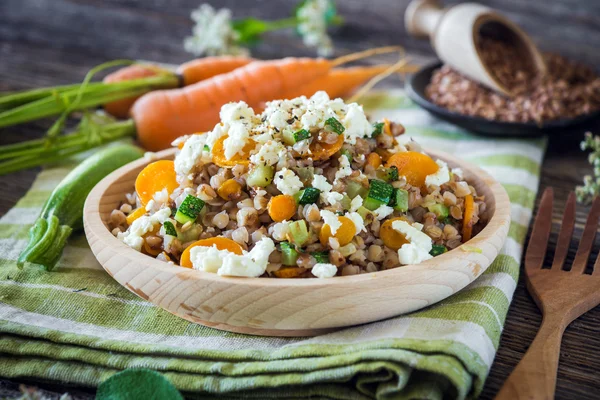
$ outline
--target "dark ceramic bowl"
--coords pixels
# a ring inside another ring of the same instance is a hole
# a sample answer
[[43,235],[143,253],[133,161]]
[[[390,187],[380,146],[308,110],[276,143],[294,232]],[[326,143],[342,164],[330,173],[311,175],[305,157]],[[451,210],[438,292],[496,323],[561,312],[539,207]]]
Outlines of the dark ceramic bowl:
[[578,130],[590,129],[594,126],[600,125],[600,111],[569,119],[561,119],[549,121],[540,126],[534,122],[528,123],[519,123],[494,121],[479,117],[469,116],[450,111],[431,102],[425,95],[425,89],[429,82],[434,71],[442,65],[439,61],[423,67],[406,81],[406,90],[409,97],[416,103],[437,117],[452,123],[474,133],[492,136],[539,136],[544,134],[572,132]]

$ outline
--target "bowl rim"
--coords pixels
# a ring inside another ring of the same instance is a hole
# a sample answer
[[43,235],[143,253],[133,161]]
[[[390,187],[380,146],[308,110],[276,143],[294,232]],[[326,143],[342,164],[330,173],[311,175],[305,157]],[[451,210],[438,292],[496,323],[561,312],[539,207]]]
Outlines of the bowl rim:
[[[499,236],[503,246],[511,219],[510,201],[507,193],[500,183],[479,167],[441,151],[433,150],[426,150],[427,154],[443,160],[451,166],[460,167],[467,174],[477,176],[493,195],[494,211],[486,226],[475,236],[459,247],[420,263],[402,266],[386,270],[356,275],[340,276],[324,279],[317,278],[295,279],[221,276],[215,273],[196,270],[170,264],[139,252],[129,247],[113,235],[102,219],[99,208],[104,195],[113,184],[118,183],[121,177],[154,161],[174,158],[177,149],[173,148],[157,152],[152,159],[144,158],[134,161],[114,171],[99,182],[92,190],[86,199],[83,212],[85,234],[88,240],[99,240],[110,247],[111,251],[129,260],[144,263],[150,268],[162,270],[203,280],[242,286],[274,286],[284,288],[299,287],[316,288],[333,285],[345,286],[373,281],[377,278],[390,278],[400,272],[404,274],[411,270],[435,269],[440,263],[453,260],[457,257],[466,258],[473,252],[461,247],[485,241],[494,236]],[[478,272],[474,272],[474,281],[487,267]],[[501,246],[496,250],[495,259]],[[103,266],[106,271],[112,275],[110,271]],[[140,262],[139,257],[145,257]],[[505,207],[498,207],[499,203]],[[95,246],[91,246],[95,253]]]

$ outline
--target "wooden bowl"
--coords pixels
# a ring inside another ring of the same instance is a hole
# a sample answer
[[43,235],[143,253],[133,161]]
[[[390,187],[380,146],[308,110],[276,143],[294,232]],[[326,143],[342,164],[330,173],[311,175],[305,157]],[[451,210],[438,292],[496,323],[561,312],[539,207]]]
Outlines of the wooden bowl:
[[[222,277],[215,274],[171,265],[131,249],[111,234],[106,223],[111,212],[133,189],[136,176],[149,161],[144,159],[137,160],[115,171],[101,181],[88,196],[84,208],[84,225],[89,244],[98,261],[114,279],[133,293],[178,316],[190,321],[218,329],[247,334],[281,336],[307,336],[319,334],[338,328],[375,321],[414,311],[429,306],[454,294],[476,279],[492,262],[505,242],[510,222],[510,204],[505,189],[489,175],[480,169],[441,152],[431,151],[431,155],[447,162],[450,167],[461,167],[468,182],[475,187],[478,193],[484,195],[490,219],[486,227],[467,244],[481,249],[481,253],[470,251],[460,247],[422,263],[373,273],[324,279],[290,279]],[[176,149],[168,149],[157,154],[158,159],[173,159]]]

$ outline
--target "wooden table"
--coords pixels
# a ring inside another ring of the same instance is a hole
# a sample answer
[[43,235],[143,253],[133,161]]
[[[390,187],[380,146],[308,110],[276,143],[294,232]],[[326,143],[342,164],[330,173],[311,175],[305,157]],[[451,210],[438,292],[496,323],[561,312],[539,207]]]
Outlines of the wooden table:
[[[157,0],[152,2],[141,0],[1,0],[0,5],[0,91],[70,83],[80,80],[90,67],[105,61],[124,57],[178,63],[190,58],[182,49],[182,40],[191,30],[189,11],[199,4],[197,0]],[[600,4],[583,0],[532,2],[490,0],[485,3],[504,11],[528,30],[544,49],[552,49],[574,58],[597,65],[600,61],[600,22]],[[407,1],[387,0],[346,0],[338,2],[347,24],[333,31],[338,54],[380,45],[403,44],[417,61],[432,57],[428,43],[407,38],[402,23],[402,17]],[[572,324],[565,333],[558,376],[557,399],[597,398],[600,387],[600,308],[596,308]],[[524,353],[535,335],[541,321],[540,314],[528,293],[521,276],[508,316],[500,347],[481,398],[492,398]],[[577,148],[583,132],[579,131],[551,137],[541,176],[541,190],[552,185],[558,198],[557,206],[563,206],[568,194],[590,170],[585,155]],[[221,6],[235,8],[234,15],[273,18],[285,17],[295,4],[294,0],[262,1],[228,0],[219,2]],[[0,215],[4,214],[28,189],[38,171],[29,170],[0,177]],[[280,57],[284,55],[311,55],[291,33],[273,34],[252,52],[258,58]],[[39,136],[49,124],[45,121],[1,130],[0,143],[4,144]],[[581,234],[587,209],[579,206],[576,231]],[[73,392],[73,388],[28,382],[56,392]],[[17,382],[0,381],[0,393],[17,389]],[[91,398],[92,389],[75,389],[80,398]],[[560,220],[560,212],[555,212],[556,223]],[[570,260],[574,255],[576,247],[572,245]]]

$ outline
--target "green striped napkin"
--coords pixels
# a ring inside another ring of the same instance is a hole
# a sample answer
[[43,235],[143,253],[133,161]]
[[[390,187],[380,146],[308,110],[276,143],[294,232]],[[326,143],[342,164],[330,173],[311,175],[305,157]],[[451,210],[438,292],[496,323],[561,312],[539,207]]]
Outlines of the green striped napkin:
[[100,267],[89,249],[83,234],[74,235],[57,269],[49,274],[32,266],[21,271],[14,265],[20,250],[25,246],[28,228],[34,221],[46,197],[68,170],[65,166],[43,170],[25,197],[0,220],[0,377],[31,378],[94,386],[121,370],[134,367],[148,368],[160,371],[180,390],[202,396],[265,398],[316,396],[335,399],[342,398],[428,398],[433,399],[478,397],[495,355],[508,308],[517,282],[522,249],[538,185],[540,164],[545,150],[545,140],[505,140],[476,137],[435,119],[419,109],[400,92],[374,93],[365,99],[365,105],[375,118],[388,117],[406,124],[407,132],[426,147],[440,148],[481,166],[503,183],[511,198],[513,220],[507,242],[501,254],[482,276],[461,292],[436,305],[412,314],[312,338],[285,338],[249,336],[224,332],[193,324],[178,318],[138,298],[119,285]]

